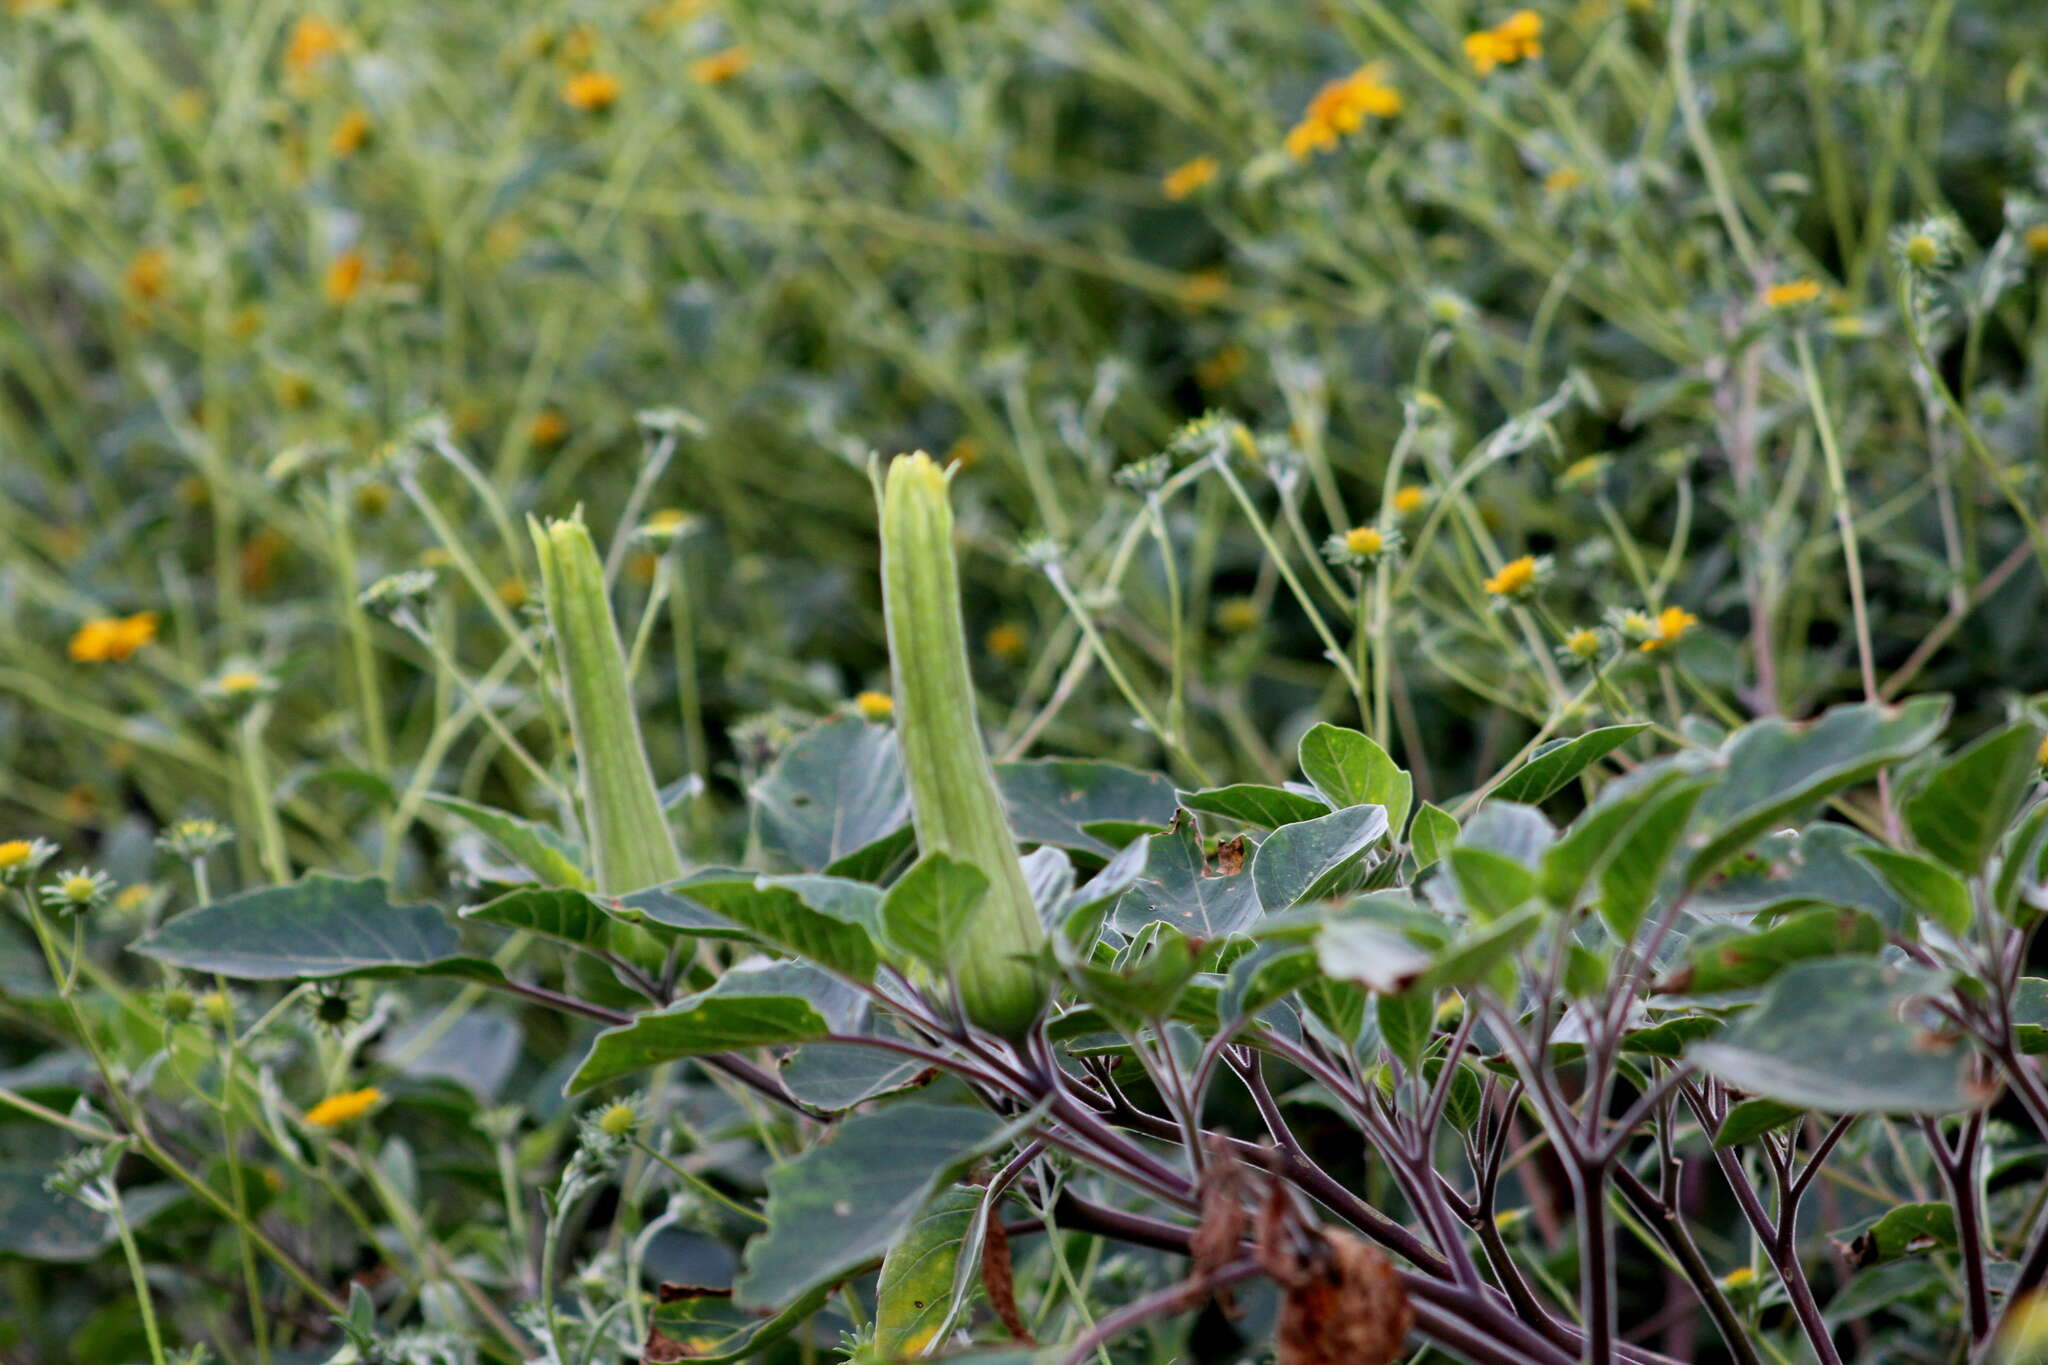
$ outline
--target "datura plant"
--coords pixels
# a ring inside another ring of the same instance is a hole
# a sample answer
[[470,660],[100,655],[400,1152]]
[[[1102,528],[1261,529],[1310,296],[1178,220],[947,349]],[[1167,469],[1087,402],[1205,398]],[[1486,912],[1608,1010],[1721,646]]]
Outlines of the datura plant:
[[[455,914],[391,898],[384,882],[319,875],[200,906],[140,939],[135,951],[173,968],[251,982],[444,977],[588,1032],[565,1092],[587,1110],[579,1143],[534,1227],[510,1194],[511,1268],[451,1299],[359,1282],[340,1314],[356,1356],[426,1349],[394,1329],[413,1307],[495,1326],[504,1352],[561,1361],[719,1359],[837,1346],[857,1360],[1279,1359],[1287,1365],[1371,1365],[1421,1350],[1477,1365],[1923,1357],[1892,1344],[1940,1342],[1940,1359],[2027,1354],[2048,1257],[2042,1138],[2048,1131],[2048,980],[2027,974],[2048,883],[2039,729],[2026,713],[1955,748],[1943,697],[1840,707],[1802,724],[1771,717],[1728,730],[1626,722],[1571,736],[1564,713],[1489,787],[1434,805],[1367,732],[1320,723],[1299,736],[1297,781],[1197,787],[1098,761],[990,761],[963,646],[946,474],[919,454],[880,477],[881,572],[896,695],[795,734],[757,776],[744,866],[683,865],[637,732],[599,559],[576,521],[535,532],[581,780],[557,830],[470,802],[446,804],[496,847],[499,887]],[[731,1285],[649,1284],[644,1262],[658,1230],[734,1217],[746,1241]],[[777,1161],[717,1177],[674,1137],[743,1115]],[[378,1090],[349,1089],[311,1128],[372,1121]],[[59,962],[62,884],[26,905]],[[610,1218],[634,1230],[572,1275],[568,1257]],[[74,1120],[84,1132],[149,1132],[128,1112]],[[250,1253],[270,1276],[297,1253],[264,1241]],[[106,1204],[116,1182],[99,1166],[75,1182]]]

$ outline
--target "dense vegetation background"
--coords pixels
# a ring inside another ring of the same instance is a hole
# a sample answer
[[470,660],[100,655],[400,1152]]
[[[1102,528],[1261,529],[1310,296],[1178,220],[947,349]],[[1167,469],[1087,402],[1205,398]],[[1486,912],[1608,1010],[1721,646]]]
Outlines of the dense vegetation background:
[[[503,866],[433,792],[548,821],[569,815],[570,748],[528,633],[540,586],[522,519],[581,506],[614,575],[643,733],[691,861],[770,863],[750,789],[805,726],[889,691],[868,459],[920,447],[955,463],[968,619],[986,728],[1000,758],[1077,754],[1167,770],[1182,788],[1292,778],[1297,737],[1323,718],[1370,733],[1447,807],[1550,738],[1643,718],[1669,743],[1710,742],[1744,720],[1936,690],[1954,695],[1957,739],[2025,714],[2046,686],[2048,363],[2048,10],[2027,1],[1587,0],[1516,13],[1446,0],[1267,3],[867,0],[546,6],[15,3],[0,18],[0,839],[47,839],[112,878],[80,959],[135,1067],[177,1069],[148,1035],[155,994],[215,986],[154,975],[120,946],[196,899],[173,824],[215,819],[233,831],[198,899],[322,869],[387,877],[404,896],[458,900]],[[94,1236],[21,1248],[0,1232],[0,1351],[24,1361],[141,1356],[120,1248]],[[504,1036],[502,1064],[442,1057],[418,1149],[493,1106],[526,1106],[534,1124],[493,1129],[462,1197],[493,1189],[493,1160],[541,1170],[574,1135],[558,1086],[577,1049],[540,1026]],[[12,919],[0,935],[0,1091],[58,1114],[84,1085],[35,937]],[[301,1108],[338,1086],[373,1039],[396,1076],[435,1048],[390,1049],[429,1009],[356,999],[354,1029],[265,1057]],[[187,1201],[150,1233],[152,1262],[191,1258],[185,1341],[231,1315],[241,1264]],[[22,1108],[0,1109],[1,1228],[36,1199],[50,1131]],[[419,1228],[415,1254],[467,1255],[461,1233]],[[329,1269],[358,1268],[340,1238],[314,1247]]]

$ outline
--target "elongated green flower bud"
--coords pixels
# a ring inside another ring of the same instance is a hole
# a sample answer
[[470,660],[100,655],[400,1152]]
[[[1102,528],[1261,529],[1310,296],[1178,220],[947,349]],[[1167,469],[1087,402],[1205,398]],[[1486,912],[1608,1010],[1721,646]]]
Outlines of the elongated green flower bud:
[[1033,958],[1045,938],[978,726],[960,607],[947,479],[939,465],[922,452],[894,459],[887,473],[882,506],[882,562],[885,611],[896,697],[896,713],[920,849],[972,864],[984,874],[989,888],[967,933],[957,978],[968,1017],[982,1026],[1014,1037],[1032,1025],[1044,1008],[1048,989]]
[[586,526],[577,520],[529,523],[541,567],[545,602],[567,695],[598,892],[614,897],[680,879],[684,870],[663,812],[628,688],[625,659],[606,591],[601,564]]

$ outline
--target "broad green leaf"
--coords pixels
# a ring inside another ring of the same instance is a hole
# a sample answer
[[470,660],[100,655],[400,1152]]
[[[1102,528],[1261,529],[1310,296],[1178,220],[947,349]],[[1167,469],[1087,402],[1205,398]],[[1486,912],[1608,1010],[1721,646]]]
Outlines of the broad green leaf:
[[1305,900],[1324,899],[1340,890],[1345,875],[1388,830],[1386,811],[1377,806],[1359,806],[1339,810],[1277,829],[1260,844],[1252,859],[1252,877],[1259,902],[1268,913],[1283,910]]
[[1436,805],[1426,802],[1418,809],[1409,835],[1418,870],[1429,867],[1443,858],[1459,837],[1460,829],[1456,819]]
[[1316,952],[1299,944],[1283,942],[1261,943],[1251,952],[1239,957],[1231,964],[1219,1008],[1224,1017],[1231,1019],[1254,1015],[1287,995],[1318,972]]
[[1765,1134],[1782,1128],[1796,1121],[1808,1111],[1804,1108],[1769,1099],[1753,1098],[1742,1101],[1731,1108],[1716,1131],[1713,1140],[1715,1147],[1729,1147],[1751,1142]]
[[1348,918],[1327,922],[1316,935],[1314,943],[1316,958],[1323,972],[1334,979],[1353,981],[1379,994],[1395,994],[1405,990],[1432,966],[1432,955],[1394,927],[1362,918]]
[[1406,1068],[1412,1070],[1418,1066],[1434,1027],[1435,997],[1432,991],[1415,985],[1397,994],[1382,994],[1374,997],[1375,1014],[1383,1044]]
[[1838,958],[1795,964],[1776,977],[1761,1002],[1713,1040],[1693,1044],[1685,1054],[1696,1066],[1741,1092],[1824,1113],[1952,1114],[1982,1102],[1966,1083],[1967,1052],[1957,1040],[1903,1017],[1914,1003],[1945,990],[1946,978],[1938,972],[1889,968],[1872,958]]
[[873,1098],[916,1085],[926,1069],[917,1060],[870,1046],[832,1043],[813,1043],[803,1046],[785,1060],[780,1073],[784,1085],[797,1099],[827,1112],[841,1112]]
[[0,1166],[0,1257],[10,1256],[45,1262],[84,1262],[98,1258],[116,1239],[112,1222],[74,1199],[48,1190],[45,1183],[52,1171],[48,1164]]
[[892,944],[926,965],[944,974],[956,965],[969,923],[986,896],[989,882],[978,868],[936,852],[925,855],[887,891],[881,910],[884,932]]
[[1244,783],[1179,794],[1181,807],[1201,813],[1219,815],[1246,825],[1270,829],[1314,819],[1330,812],[1330,806],[1325,802],[1298,792],[1266,785]]
[[1547,818],[1533,806],[1504,801],[1488,801],[1466,822],[1459,835],[1458,847],[1482,849],[1528,867],[1535,867],[1555,841],[1556,833]]
[[668,1061],[741,1049],[811,1041],[832,1032],[829,1023],[811,999],[793,994],[751,995],[734,992],[724,982],[599,1034],[565,1091],[572,1096],[603,1083]]
[[1561,789],[1589,767],[1649,727],[1645,722],[1606,727],[1575,738],[1557,742],[1539,750],[1523,765],[1496,786],[1491,794],[1493,799],[1537,805]]
[[1874,1218],[1830,1234],[1830,1239],[1842,1247],[1852,1268],[1861,1270],[1932,1250],[1953,1250],[1959,1243],[1954,1207],[1945,1201],[1902,1204]]
[[[1484,1103],[1479,1073],[1469,1064],[1460,1060],[1447,1090],[1443,1112],[1444,1119],[1461,1131],[1469,1131],[1478,1121]],[[1432,1057],[1423,1063],[1423,1075],[1429,1086],[1436,1086],[1442,1073],[1443,1061],[1441,1057]]]
[[822,722],[795,738],[748,794],[760,810],[762,841],[805,871],[822,871],[889,838],[905,839],[912,811],[895,730],[867,723],[856,716],[843,716]]
[[768,1229],[748,1243],[734,1296],[741,1307],[773,1308],[851,1274],[895,1245],[937,1188],[949,1183],[972,1160],[1005,1139],[1004,1121],[982,1110],[906,1101],[843,1121],[832,1135],[772,1169],[768,1176]]
[[1590,805],[1542,855],[1540,867],[1541,892],[1552,905],[1562,909],[1575,908],[1582,893],[1633,830],[1645,820],[1660,800],[1681,788],[1698,789],[1714,779],[1710,773],[1699,771],[1699,760],[1689,755],[1680,755],[1646,764],[1605,786]]
[[2040,733],[2030,724],[2017,723],[1988,734],[1936,768],[1904,806],[1903,813],[1916,842],[1925,851],[1967,877],[1981,871],[2038,774]]
[[1701,803],[1697,822],[1707,837],[1688,863],[1687,883],[1700,883],[1765,830],[1794,821],[1798,813],[1831,793],[1869,780],[1881,769],[1920,752],[1941,733],[1949,713],[1948,698],[1928,695],[1894,706],[1865,703],[1833,708],[1812,722],[1797,724],[1773,717],[1753,722],[1732,735],[1719,752],[1724,775]]
[[1108,1014],[1128,1022],[1169,1018],[1199,963],[1187,936],[1170,924],[1155,922],[1147,924],[1141,932],[1108,967],[1084,962],[1067,964],[1078,995]]
[[1194,938],[1220,938],[1245,927],[1259,915],[1261,907],[1251,871],[1243,865],[1242,845],[1226,840],[1214,862],[1205,857],[1191,817],[1181,817],[1175,826],[1144,841],[1145,859],[1141,872],[1116,901],[1111,915],[1118,930],[1130,935],[1152,922],[1163,922]]
[[2031,924],[2042,896],[2044,855],[2048,855],[2048,801],[2043,801],[2029,810],[2006,840],[1993,891],[1993,899],[1999,913],[2009,921],[2022,925]]
[[1882,929],[1864,912],[1818,907],[1790,915],[1761,930],[1722,929],[1705,932],[1689,946],[1683,964],[1656,985],[1658,991],[1669,994],[1710,994],[1754,988],[1768,982],[1789,966],[1813,959],[1877,953],[1885,943]]
[[1965,936],[1975,916],[1969,888],[1957,874],[1935,859],[1875,846],[1858,849],[1857,854],[1881,876],[1896,895],[1912,909],[1940,924],[1951,936]]
[[1535,936],[1541,925],[1542,906],[1528,905],[1519,910],[1462,935],[1436,954],[1433,963],[1420,979],[1420,984],[1432,989],[1464,987],[1488,979],[1495,968],[1508,962],[1512,955]]
[[2017,982],[2011,1005],[2011,1016],[2015,1044],[2022,1053],[2033,1055],[2048,1053],[2048,979],[2037,977],[2023,977]]
[[1379,744],[1361,732],[1320,722],[1303,735],[1298,745],[1298,761],[1305,776],[1336,808],[1374,804],[1385,808],[1389,829],[1398,836],[1404,829],[1413,801],[1413,783],[1410,775],[1399,767]]
[[459,917],[533,934],[577,948],[602,949],[609,945],[610,935],[619,922],[583,891],[524,887],[480,905],[465,907]]
[[550,828],[494,808],[449,795],[431,794],[425,798],[428,803],[459,816],[504,852],[529,870],[546,886],[590,890],[591,883],[582,868],[582,851]]
[[493,981],[502,975],[489,962],[459,954],[458,932],[441,910],[429,904],[392,905],[382,878],[347,879],[314,873],[295,883],[248,892],[189,911],[132,946],[132,951],[190,970],[250,980],[324,979],[351,976],[446,975]]
[[877,951],[865,925],[834,917],[812,907],[793,888],[763,879],[746,880],[688,882],[673,889],[719,916],[743,928],[759,940],[863,983],[872,979],[877,965]]
[[1668,862],[1704,789],[1699,784],[1683,783],[1652,798],[1611,847],[1599,871],[1601,916],[1620,942],[1630,942],[1646,916]]
[[1696,893],[1689,907],[1704,918],[1750,921],[1817,904],[1865,910],[1890,930],[1904,928],[1906,907],[1880,876],[1856,855],[1860,849],[1880,847],[1871,837],[1846,824],[1824,822],[1759,840],[1753,858],[1740,859],[1729,868],[1725,879]]
[[1358,984],[1319,975],[1304,981],[1298,990],[1299,998],[1311,1015],[1349,1048],[1355,1048],[1364,1032],[1372,998]]
[[666,1284],[658,1293],[658,1301],[651,1318],[652,1326],[683,1348],[693,1365],[727,1365],[760,1353],[812,1320],[830,1292],[822,1286],[798,1298],[783,1310],[770,1316],[736,1306],[732,1290]]
[[939,1192],[916,1217],[884,1258],[876,1290],[874,1349],[883,1360],[906,1360],[926,1353],[950,1316],[956,1269],[962,1245],[985,1193],[976,1187],[956,1185]]
[[1177,808],[1174,784],[1167,778],[1105,762],[1064,758],[996,764],[996,780],[1014,832],[1019,841],[1074,849],[1107,859],[1129,839],[1106,840],[1088,831],[1090,826],[1109,823],[1143,827],[1148,832],[1168,825]]
[[1460,845],[1452,848],[1446,858],[1461,897],[1478,919],[1492,921],[1525,904],[1536,891],[1537,875],[1522,863],[1488,849]]

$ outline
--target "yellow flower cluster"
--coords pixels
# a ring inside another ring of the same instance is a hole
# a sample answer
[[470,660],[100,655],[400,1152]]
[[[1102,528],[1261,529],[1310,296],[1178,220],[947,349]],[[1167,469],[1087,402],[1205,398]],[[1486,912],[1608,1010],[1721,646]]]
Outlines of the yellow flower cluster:
[[1219,172],[1219,164],[1214,156],[1202,155],[1191,159],[1166,174],[1162,180],[1162,190],[1167,200],[1178,201],[1185,199],[1213,181]]
[[323,280],[323,293],[328,303],[337,306],[348,303],[356,296],[365,280],[367,272],[367,260],[361,251],[352,249],[338,254],[328,265]]
[[1401,94],[1385,83],[1386,67],[1376,62],[1362,67],[1348,76],[1325,84],[1311,100],[1299,122],[1287,133],[1284,144],[1287,154],[1297,161],[1313,154],[1334,149],[1342,137],[1360,129],[1368,116],[1386,118],[1399,114],[1403,104]]
[[283,56],[284,65],[293,77],[303,79],[314,74],[326,59],[341,52],[346,45],[348,36],[345,30],[316,15],[309,14],[301,17],[291,30]]
[[745,46],[732,46],[697,60],[690,66],[690,76],[693,81],[705,85],[723,84],[743,72],[750,65],[751,55]]
[[893,699],[889,694],[871,690],[858,693],[854,702],[856,711],[865,719],[872,722],[880,722],[889,719],[893,713],[894,707]]
[[1664,607],[1655,618],[1654,627],[1656,633],[1641,641],[1638,648],[1643,652],[1654,652],[1674,643],[1698,624],[1698,617],[1681,607],[1673,605]]
[[338,159],[346,159],[364,147],[370,139],[373,129],[373,123],[367,112],[360,108],[351,108],[337,123],[330,137],[329,146],[331,154]]
[[155,611],[146,611],[126,617],[94,619],[83,624],[69,641],[69,656],[73,661],[93,663],[128,660],[141,648],[156,639],[159,617]]
[[1502,598],[1522,597],[1535,585],[1539,572],[1539,564],[1534,556],[1526,555],[1504,564],[1498,572],[1483,582],[1484,590],[1490,595]]
[[1800,306],[1817,300],[1821,293],[1821,285],[1811,278],[1801,278],[1771,285],[1763,291],[1762,298],[1765,305],[1774,310],[1782,310]]
[[1493,28],[1472,33],[1462,41],[1465,53],[1477,73],[1482,76],[1488,75],[1498,67],[1540,57],[1542,53],[1541,35],[1543,28],[1543,16],[1532,10],[1524,9],[1514,13]]
[[602,113],[616,103],[622,92],[622,87],[618,78],[606,72],[592,70],[579,72],[565,82],[562,92],[563,102],[574,111],[585,113]]
[[335,1094],[324,1099],[305,1114],[305,1121],[310,1125],[323,1128],[334,1128],[361,1117],[382,1100],[382,1092],[373,1086],[363,1089]]

